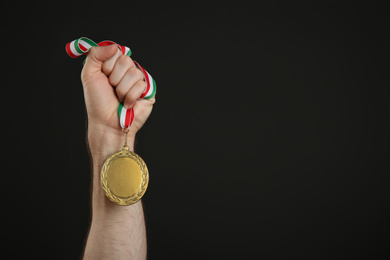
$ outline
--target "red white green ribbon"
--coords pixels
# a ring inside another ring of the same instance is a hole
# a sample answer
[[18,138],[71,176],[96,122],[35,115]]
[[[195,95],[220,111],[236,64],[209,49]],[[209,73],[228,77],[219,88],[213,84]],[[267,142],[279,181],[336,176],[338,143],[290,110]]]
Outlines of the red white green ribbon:
[[146,99],[150,99],[151,98],[155,95],[156,89],[156,84],[154,80],[150,74],[139,64],[135,61],[134,60],[135,65],[142,71],[144,75],[144,79],[147,85],[146,88],[140,98]]
[[[96,43],[88,38],[84,37],[75,40],[67,44],[66,45],[66,51],[71,58],[76,58],[84,54],[88,53],[90,48],[93,47],[102,46],[106,46],[114,44],[116,44],[115,42],[107,40],[97,43]],[[118,46],[121,50],[123,55],[131,56],[132,52],[131,51],[128,47],[117,44]]]
[[117,110],[119,116],[121,128],[124,129],[129,128],[132,123],[134,119],[134,110],[133,108],[129,109],[124,108],[124,106],[120,103]]
[[[84,54],[88,54],[90,48],[98,46],[106,46],[110,45],[115,44],[120,48],[123,55],[130,56],[132,53],[130,48],[118,44],[112,41],[108,41],[108,40],[96,43],[90,39],[85,37],[81,37],[81,38],[74,40],[66,45],[66,51],[69,56],[73,58],[76,58]],[[137,68],[141,70],[144,75],[144,80],[147,85],[143,93],[139,98],[148,99],[154,97],[156,90],[156,85],[155,81],[149,73],[138,63],[135,60],[134,62]],[[134,119],[134,112],[133,108],[127,109],[120,103],[118,107],[118,112],[121,128],[129,128]]]

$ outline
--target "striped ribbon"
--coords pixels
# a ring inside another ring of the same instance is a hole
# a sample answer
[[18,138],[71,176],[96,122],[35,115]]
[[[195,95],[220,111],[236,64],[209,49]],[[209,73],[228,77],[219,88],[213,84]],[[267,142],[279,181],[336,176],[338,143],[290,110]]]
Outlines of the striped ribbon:
[[[88,54],[90,48],[98,46],[106,46],[110,45],[115,44],[119,47],[123,55],[129,56],[132,54],[131,49],[125,46],[120,45],[112,41],[108,41],[108,40],[96,43],[90,39],[85,37],[81,37],[81,38],[74,40],[71,42],[66,44],[66,51],[69,56],[73,58],[76,58],[84,54]],[[156,82],[148,72],[138,63],[135,60],[134,62],[137,68],[141,70],[144,76],[144,80],[146,83],[146,87],[140,98],[147,99],[154,97],[156,90]],[[126,128],[130,127],[134,119],[134,112],[133,108],[127,109],[120,103],[118,107],[118,113],[121,127]]]
[[117,111],[119,116],[121,128],[128,128],[132,123],[134,119],[134,111],[131,107],[131,109],[126,109],[120,102]]

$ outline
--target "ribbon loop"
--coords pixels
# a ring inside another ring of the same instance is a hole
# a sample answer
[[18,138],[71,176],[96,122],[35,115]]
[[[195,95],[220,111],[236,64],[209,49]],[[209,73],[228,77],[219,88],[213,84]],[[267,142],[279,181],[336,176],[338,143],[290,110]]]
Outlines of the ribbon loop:
[[123,55],[131,56],[132,53],[130,48],[118,44],[112,41],[107,40],[97,43],[90,39],[85,37],[81,37],[81,38],[74,40],[66,45],[66,51],[69,56],[73,58],[76,58],[84,54],[88,54],[89,50],[91,47],[104,46],[115,44],[120,48]]
[[[81,37],[81,38],[74,40],[71,42],[66,44],[66,51],[69,56],[73,58],[76,58],[89,52],[90,48],[100,46],[106,46],[114,44],[118,45],[123,55],[131,56],[132,53],[130,48],[118,44],[112,41],[107,40],[97,43],[90,39],[85,37]],[[154,97],[156,90],[156,82],[148,72],[138,63],[135,60],[134,62],[137,68],[140,69],[144,76],[144,80],[146,83],[146,87],[140,98],[147,99]],[[126,109],[121,102],[117,110],[120,120],[120,124],[123,129],[129,128],[132,123],[134,119],[134,108]]]

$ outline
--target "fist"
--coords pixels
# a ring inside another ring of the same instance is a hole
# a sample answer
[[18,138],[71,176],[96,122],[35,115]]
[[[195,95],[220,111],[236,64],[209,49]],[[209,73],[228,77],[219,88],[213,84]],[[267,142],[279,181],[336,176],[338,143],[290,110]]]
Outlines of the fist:
[[[156,97],[149,99],[139,99],[146,87],[143,74],[135,65],[132,59],[128,55],[123,55],[116,45],[110,45],[101,47],[92,47],[89,52],[83,69],[81,75],[88,118],[88,140],[92,151],[91,143],[96,142],[91,137],[100,139],[98,141],[109,146],[118,141],[110,140],[110,137],[119,139],[120,143],[123,143],[123,133],[121,129],[117,110],[119,103],[123,103],[124,107],[128,109],[133,107],[134,111],[134,119],[128,134],[130,138],[135,136],[138,130],[143,126],[150,114]],[[116,151],[121,148],[115,147]]]

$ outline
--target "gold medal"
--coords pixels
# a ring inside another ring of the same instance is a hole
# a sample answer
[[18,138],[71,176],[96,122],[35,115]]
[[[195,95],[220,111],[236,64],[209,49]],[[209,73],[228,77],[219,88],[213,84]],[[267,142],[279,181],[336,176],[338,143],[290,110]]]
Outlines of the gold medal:
[[107,197],[113,202],[119,205],[130,205],[135,203],[141,199],[147,188],[149,180],[149,176],[147,166],[141,157],[135,153],[129,150],[129,146],[127,144],[127,132],[125,132],[125,142],[122,150],[114,154],[107,159],[104,164],[101,171],[101,185]]

